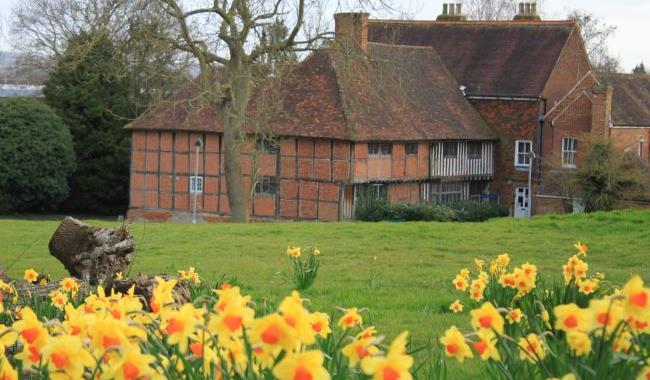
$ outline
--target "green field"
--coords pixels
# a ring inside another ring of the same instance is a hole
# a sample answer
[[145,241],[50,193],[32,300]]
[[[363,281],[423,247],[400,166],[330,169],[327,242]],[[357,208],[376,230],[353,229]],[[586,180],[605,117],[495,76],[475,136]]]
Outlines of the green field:
[[[447,306],[458,296],[450,290],[450,280],[462,266],[470,266],[475,257],[488,259],[502,252],[509,252],[515,265],[528,261],[536,264],[544,276],[560,276],[561,266],[574,251],[573,242],[580,240],[592,248],[588,258],[591,272],[605,272],[609,280],[621,284],[634,272],[647,278],[650,271],[650,212],[621,211],[575,216],[570,215],[537,217],[530,220],[501,219],[482,223],[278,223],[244,225],[222,224],[161,224],[137,222],[131,228],[137,239],[137,252],[133,272],[172,273],[181,268],[194,266],[203,277],[213,280],[223,275],[234,278],[258,302],[276,302],[291,291],[290,286],[281,281],[278,272],[288,270],[287,245],[318,246],[322,253],[321,273],[314,286],[303,294],[315,308],[331,312],[338,306],[368,307],[363,316],[390,337],[405,329],[411,330],[416,343],[422,343],[442,332],[451,324],[467,326],[467,316],[456,316],[447,312]],[[59,218],[6,218],[0,218],[0,262],[12,276],[19,277],[28,266],[49,273],[55,278],[64,275],[64,268],[48,253],[47,244]],[[371,264],[380,275],[374,287],[369,286]],[[108,220],[87,220],[92,223],[108,226],[116,223]]]

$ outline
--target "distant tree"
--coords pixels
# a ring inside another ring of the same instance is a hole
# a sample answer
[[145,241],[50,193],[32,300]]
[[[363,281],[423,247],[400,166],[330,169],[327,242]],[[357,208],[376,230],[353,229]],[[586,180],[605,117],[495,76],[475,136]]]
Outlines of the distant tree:
[[64,207],[78,211],[98,213],[122,213],[128,204],[129,167],[130,151],[129,134],[123,128],[128,119],[136,116],[139,110],[131,99],[132,89],[131,77],[124,76],[124,58],[116,48],[105,32],[98,31],[94,34],[83,33],[69,40],[68,46],[45,84],[44,92],[46,101],[68,124],[74,140],[74,145],[77,158],[77,170],[70,179],[71,195]]
[[68,196],[67,177],[73,172],[75,159],[72,140],[69,130],[62,120],[51,108],[39,101],[27,98],[0,99],[0,161],[0,212],[23,211],[51,211]]
[[598,142],[593,145],[591,150],[586,157],[582,167],[577,173],[577,180],[582,189],[586,212],[613,210],[618,202],[630,194],[637,193],[643,190],[643,178],[644,164],[629,154],[625,154],[621,157],[617,156],[610,143]]
[[647,74],[645,66],[643,62],[641,62],[641,63],[635,66],[632,71],[633,74]]
[[518,0],[465,0],[463,4],[463,12],[466,17],[473,20],[511,20],[517,13]]
[[616,33],[617,27],[606,23],[592,14],[581,10],[575,10],[568,14],[568,18],[576,21],[579,25],[586,49],[592,65],[595,70],[602,73],[615,73],[620,71],[620,63],[618,59],[610,54],[607,45],[609,41]]

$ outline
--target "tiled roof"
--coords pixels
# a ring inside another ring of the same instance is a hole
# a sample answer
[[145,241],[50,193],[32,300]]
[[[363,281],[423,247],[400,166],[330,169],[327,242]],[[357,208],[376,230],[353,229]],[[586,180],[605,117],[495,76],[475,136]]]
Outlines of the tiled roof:
[[478,95],[537,96],[541,94],[567,40],[575,26],[574,21],[508,21],[480,22],[474,21],[460,22],[378,20],[369,20],[368,41],[409,45],[432,46],[459,83],[467,87],[470,94]]
[[604,83],[613,86],[612,103],[612,122],[614,126],[650,126],[650,75],[617,74],[599,77]]
[[[260,128],[278,136],[318,137],[357,141],[386,140],[493,139],[497,137],[462,95],[454,78],[445,68],[440,59],[431,48],[399,46],[370,43],[367,56],[357,48],[336,44],[329,48],[314,52],[284,76],[278,90],[258,89],[254,94],[247,113],[251,120],[269,120]],[[132,129],[157,129],[211,131],[222,132],[223,128],[215,111],[200,100],[187,101],[195,91],[187,88],[170,101],[155,108],[128,126]],[[276,108],[267,118],[253,117],[263,110]],[[274,98],[280,104],[276,107],[261,107],[272,102]],[[253,131],[252,122],[248,122],[247,132]]]

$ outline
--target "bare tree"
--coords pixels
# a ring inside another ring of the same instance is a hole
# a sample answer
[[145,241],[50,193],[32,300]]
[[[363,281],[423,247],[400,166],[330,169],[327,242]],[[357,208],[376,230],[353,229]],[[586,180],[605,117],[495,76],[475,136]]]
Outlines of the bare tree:
[[620,71],[620,63],[618,59],[610,54],[608,47],[608,43],[616,33],[617,27],[606,23],[592,14],[581,10],[574,10],[568,16],[568,18],[576,21],[579,25],[588,55],[594,69],[603,73],[614,73]]
[[[244,174],[242,170],[241,149],[246,137],[243,129],[246,119],[247,108],[254,86],[254,66],[266,56],[292,50],[304,50],[321,36],[316,36],[300,40],[301,31],[305,17],[305,0],[299,0],[295,3],[284,0],[224,0],[184,2],[177,0],[157,0],[175,21],[179,34],[178,38],[169,41],[174,48],[191,54],[199,64],[200,72],[198,83],[204,99],[217,110],[223,129],[225,171],[231,219],[237,222],[247,222],[249,217],[249,192],[245,187]],[[261,39],[268,26],[280,19],[290,26],[286,35],[281,38]]]

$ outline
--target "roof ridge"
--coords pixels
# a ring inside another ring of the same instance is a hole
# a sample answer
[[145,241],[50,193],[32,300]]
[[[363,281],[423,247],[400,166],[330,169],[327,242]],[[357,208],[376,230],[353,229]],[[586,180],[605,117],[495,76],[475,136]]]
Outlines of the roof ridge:
[[456,21],[421,20],[386,19],[369,19],[368,22],[378,24],[382,23],[393,24],[420,24],[443,25],[441,24],[450,25],[460,25],[464,26],[473,25],[498,26],[529,26],[533,25],[535,26],[554,25],[570,25],[578,23],[574,20],[544,20],[538,21],[492,20],[478,20]]
[[430,51],[434,51],[434,49],[432,46],[418,45],[398,44],[369,41],[367,45],[375,45],[391,47],[399,48],[418,49]]

